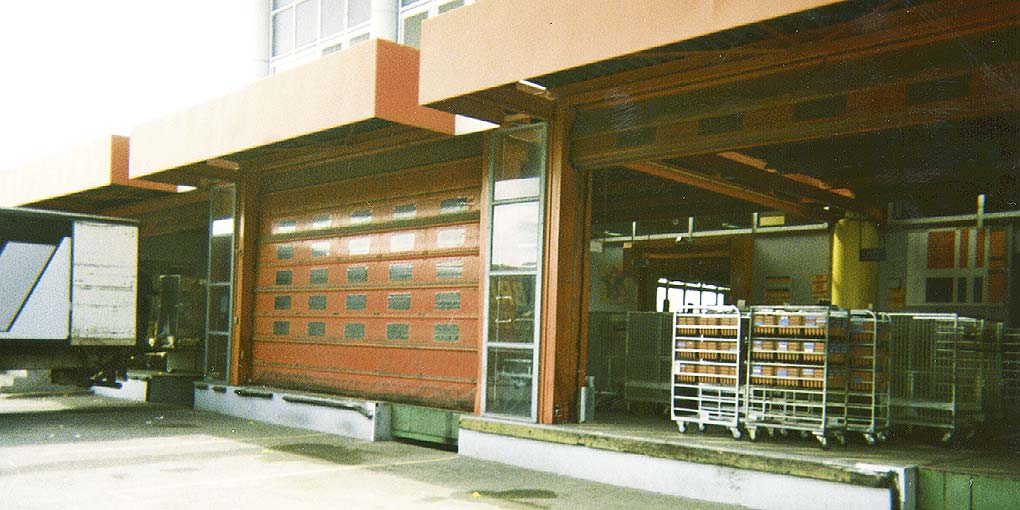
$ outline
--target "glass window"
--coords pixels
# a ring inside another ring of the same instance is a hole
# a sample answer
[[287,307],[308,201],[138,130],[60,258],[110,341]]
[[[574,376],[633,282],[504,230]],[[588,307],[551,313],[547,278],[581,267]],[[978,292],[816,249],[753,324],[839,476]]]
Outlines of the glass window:
[[537,199],[540,195],[540,176],[544,169],[544,131],[535,129],[520,129],[506,134],[499,139],[495,150],[494,175],[495,181],[493,197],[495,201],[533,197]]
[[347,27],[349,28],[369,21],[371,14],[371,0],[348,0],[348,22]]
[[350,294],[346,296],[346,300],[345,304],[347,310],[365,310],[367,303],[367,296],[364,294]]
[[411,306],[411,294],[407,293],[400,293],[396,294],[388,294],[388,310],[410,310]]
[[317,215],[313,217],[312,222],[312,229],[324,229],[332,227],[332,219],[330,215],[326,214],[327,215]]
[[349,283],[367,282],[368,278],[368,270],[367,266],[350,266],[347,270],[347,279]]
[[539,202],[516,203],[497,205],[493,208],[492,231],[492,270],[535,270],[537,266],[540,221]]
[[273,336],[284,336],[289,335],[290,329],[290,323],[287,321],[273,321]]
[[488,342],[493,343],[534,343],[536,279],[535,275],[513,275],[511,276],[490,276],[489,301],[489,331]]
[[407,204],[405,205],[399,205],[395,207],[394,206],[393,219],[397,220],[410,219],[416,217],[416,204]]
[[358,238],[353,238],[349,240],[349,255],[365,255],[369,253],[370,249],[370,237],[360,237]]
[[308,297],[308,310],[325,310],[327,306],[327,300],[326,296],[322,295],[314,295]]
[[360,42],[369,40],[370,38],[370,34],[366,32],[362,34],[355,37],[351,38],[350,43],[352,46]]
[[295,0],[273,0],[273,9],[275,10],[288,5],[292,4]]
[[233,248],[233,236],[225,236],[221,237],[209,237],[209,254],[210,258],[209,269],[209,280],[216,282],[226,282],[230,281],[232,270]]
[[435,295],[435,310],[459,310],[461,307],[461,295],[459,291],[454,291],[452,292],[437,292]]
[[315,321],[317,322],[309,322],[307,325],[307,336],[312,337],[318,337],[325,336],[326,327],[325,322]]
[[453,248],[463,246],[465,242],[466,232],[465,228],[456,228],[452,229],[446,229],[438,231],[437,242],[439,248]]
[[295,232],[297,229],[297,221],[293,219],[286,219],[278,222],[273,230],[273,234],[282,234]]
[[411,5],[421,0],[401,0],[401,6],[404,7]]
[[489,349],[485,394],[486,402],[486,412],[491,413],[516,416],[531,416],[532,389],[533,381],[533,349],[507,349],[494,347]]
[[207,310],[208,314],[208,328],[213,331],[222,332],[229,332],[231,321],[231,294],[229,285],[218,285],[212,286],[208,289],[209,309]]
[[290,8],[273,14],[273,39],[272,50],[273,57],[291,52],[294,48],[295,29],[294,25],[295,19],[294,9]]
[[442,14],[449,11],[464,6],[464,0],[456,0],[440,5],[438,10],[439,14]]
[[428,12],[422,12],[417,14],[404,18],[403,23],[403,44],[416,48],[420,48],[421,38],[421,26],[423,22],[428,16]]
[[407,281],[412,280],[413,274],[412,275],[413,267],[411,263],[392,263],[389,267],[389,279],[392,281]]
[[321,0],[321,14],[320,18],[321,36],[324,37],[340,32],[344,27],[344,0]]
[[350,221],[351,225],[359,225],[371,223],[372,219],[372,210],[359,210],[351,213],[351,219]]
[[311,244],[311,257],[323,257],[329,255],[330,245],[329,241],[321,241],[319,242],[315,242]]
[[280,260],[291,259],[294,255],[294,245],[282,245],[277,247],[277,258]]
[[275,285],[291,285],[293,278],[292,271],[288,270],[284,270],[282,271],[277,271],[275,275]]
[[409,324],[405,323],[391,323],[387,325],[387,340],[407,340],[409,337]]
[[325,268],[310,269],[310,284],[324,284],[328,283],[328,270]]
[[454,279],[459,279],[463,278],[463,260],[450,260],[448,261],[441,261],[437,262],[437,279],[443,280]]
[[344,330],[344,337],[347,339],[365,339],[365,324],[361,323],[345,323]]
[[459,340],[459,325],[455,324],[434,324],[434,341],[455,342]]
[[291,296],[276,296],[274,299],[274,310],[287,310],[291,309],[292,301]]
[[466,197],[458,197],[456,198],[442,200],[440,206],[440,214],[451,214],[465,212],[468,210],[468,202]]
[[545,167],[545,126],[540,124],[496,131],[491,138],[490,176],[491,181],[489,238],[490,254],[485,301],[487,323],[484,338],[486,356],[484,402],[484,413],[511,415],[534,419],[535,366],[537,353],[536,324],[540,287],[538,274],[542,251],[541,226],[541,185]]
[[296,47],[300,47],[315,42],[318,37],[318,0],[307,0],[297,4],[296,11]]
[[411,251],[414,249],[415,239],[415,232],[401,232],[392,234],[390,238],[390,251],[395,253]]

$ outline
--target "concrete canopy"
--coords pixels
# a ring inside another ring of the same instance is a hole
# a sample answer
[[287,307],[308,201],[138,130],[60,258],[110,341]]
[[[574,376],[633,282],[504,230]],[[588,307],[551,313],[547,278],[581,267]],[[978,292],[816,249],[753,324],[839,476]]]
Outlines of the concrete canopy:
[[132,177],[179,183],[194,184],[204,178],[233,180],[241,166],[238,161],[257,159],[270,146],[298,145],[310,139],[343,143],[349,132],[339,128],[363,126],[374,127],[396,124],[430,132],[453,135],[454,115],[418,106],[418,50],[386,41],[372,40],[321,58],[299,67],[268,77],[240,90],[138,126],[133,130],[130,169]]
[[483,1],[425,21],[422,36],[422,65],[420,99],[422,104],[445,108],[444,102],[477,92],[489,90],[550,73],[624,56],[652,48],[839,2],[831,0],[763,0],[752,2],[737,0],[634,0],[630,2],[578,0],[519,0],[512,2]]
[[3,181],[7,184],[0,189],[0,206],[29,206],[85,212],[96,212],[109,202],[122,203],[175,193],[175,187],[162,184],[130,179],[128,170],[129,150],[129,141],[127,137],[112,135],[59,152],[44,158],[4,172]]

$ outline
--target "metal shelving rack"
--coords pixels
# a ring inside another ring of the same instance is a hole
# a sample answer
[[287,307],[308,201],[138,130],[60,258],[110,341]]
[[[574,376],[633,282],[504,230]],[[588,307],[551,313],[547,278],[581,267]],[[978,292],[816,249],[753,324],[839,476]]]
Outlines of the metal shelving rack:
[[672,350],[674,317],[671,313],[651,312],[628,312],[626,318],[626,328],[624,362],[625,362],[623,393],[624,399],[628,402],[645,402],[663,405],[668,403],[671,395],[670,373],[673,355]]
[[846,427],[848,432],[860,433],[869,445],[874,445],[877,440],[886,440],[889,427],[889,321],[882,315],[866,310],[854,310],[850,312],[849,355],[849,377],[846,394]]
[[962,430],[971,430],[998,414],[999,389],[1002,375],[1000,357],[1002,334],[1001,324],[950,314],[909,314],[889,314],[893,325],[891,341],[891,417],[893,425],[929,428],[944,431],[943,442],[950,442],[956,433]]
[[1020,429],[1020,328],[1011,328],[1004,331],[1002,339],[1002,357],[1001,361],[1003,414],[1004,414],[1006,426],[1016,430]]
[[680,432],[686,432],[688,424],[696,424],[702,432],[708,424],[727,427],[736,440],[743,436],[739,427],[742,407],[741,355],[745,332],[740,310],[734,306],[707,306],[689,308],[674,314],[673,359],[671,404],[671,417],[677,424]]
[[748,389],[745,404],[745,425],[752,440],[756,439],[758,428],[764,428],[771,434],[798,431],[804,435],[813,434],[824,447],[828,447],[830,436],[845,443],[847,373],[849,313],[823,306],[787,307],[757,307],[751,309],[750,345],[747,366]]

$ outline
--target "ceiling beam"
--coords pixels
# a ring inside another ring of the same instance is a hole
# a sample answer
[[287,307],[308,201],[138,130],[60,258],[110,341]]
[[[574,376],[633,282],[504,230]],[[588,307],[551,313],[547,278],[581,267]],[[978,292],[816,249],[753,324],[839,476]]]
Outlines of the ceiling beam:
[[873,220],[878,221],[882,218],[881,208],[865,205],[860,201],[789,177],[774,170],[769,170],[766,164],[756,165],[752,160],[743,158],[740,153],[723,153],[695,156],[682,159],[680,164],[696,170],[706,170],[735,178],[755,188],[771,190],[798,199],[806,199],[825,205],[864,215]]
[[[621,97],[634,101],[661,94],[663,90],[696,89],[739,82],[779,73],[794,72],[825,63],[871,57],[944,40],[957,40],[976,31],[983,31],[1002,23],[1015,24],[1020,13],[1020,4],[1013,2],[976,2],[972,0],[943,0],[886,13],[860,33],[862,26],[855,20],[791,36],[789,47],[754,58],[724,62],[713,66],[694,66],[682,60],[614,74],[556,88],[550,91],[570,104],[593,108],[602,107]],[[775,39],[744,46],[770,49]],[[852,32],[848,36],[819,41],[820,36]]]
[[765,98],[757,104],[747,105],[734,128],[720,132],[705,132],[699,118],[668,119],[642,128],[645,132],[638,143],[625,143],[620,131],[576,137],[572,144],[572,160],[575,166],[595,169],[624,164],[628,162],[679,158],[709,153],[733,151],[754,147],[822,139],[964,119],[985,117],[1020,111],[1020,61],[994,66],[985,66],[968,74],[951,74],[941,79],[955,78],[967,84],[963,95],[926,101],[909,101],[909,92],[912,85],[936,81],[941,77],[852,90],[845,93],[845,109],[833,115],[805,120],[797,117],[797,104],[810,98],[787,97],[787,104],[775,104],[774,98]]
[[626,168],[702,189],[736,199],[759,205],[771,209],[797,214],[804,217],[831,220],[833,216],[804,205],[795,200],[791,200],[783,198],[735,183],[716,178],[678,166],[664,164],[660,162],[646,161],[623,164]]

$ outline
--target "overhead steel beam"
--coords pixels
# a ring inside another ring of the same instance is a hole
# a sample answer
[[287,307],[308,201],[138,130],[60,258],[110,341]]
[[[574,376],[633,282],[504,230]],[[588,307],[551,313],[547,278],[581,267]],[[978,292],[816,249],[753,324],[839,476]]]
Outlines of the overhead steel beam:
[[[773,98],[762,99],[758,104],[747,104],[736,128],[720,132],[704,132],[700,119],[669,119],[653,125],[639,128],[642,135],[635,144],[624,138],[627,133],[611,132],[576,138],[571,146],[574,165],[592,168],[603,168],[628,162],[678,158],[702,154],[733,151],[770,144],[779,144],[835,137],[1020,111],[1020,62],[986,67],[964,75],[956,74],[961,80],[968,81],[966,95],[930,101],[912,102],[908,100],[910,87],[922,80],[852,90],[845,93],[845,110],[834,116],[804,120],[797,117],[797,103],[819,97],[785,97],[790,102],[776,105]],[[932,82],[939,80],[937,76],[925,81]]]
[[833,216],[822,211],[807,207],[796,201],[783,198],[738,184],[716,178],[684,168],[652,161],[629,163],[621,165],[629,169],[709,191],[740,200],[760,205],[767,208],[797,214],[805,217],[831,220]]
[[769,171],[765,165],[759,167],[753,166],[745,159],[740,158],[741,155],[732,153],[722,153],[689,157],[682,160],[683,165],[696,169],[704,169],[734,177],[755,187],[774,190],[785,195],[806,199],[837,208],[865,215],[876,221],[881,220],[882,213],[880,208],[866,205],[855,199],[793,179],[776,171]]
[[[729,59],[717,65],[703,65],[699,62],[692,63],[682,59],[644,68],[622,72],[556,88],[550,91],[570,104],[590,108],[601,107],[623,98],[633,101],[660,94],[664,91],[694,90],[740,82],[780,73],[795,72],[827,63],[873,57],[948,40],[959,40],[970,35],[1017,24],[1020,20],[1020,2],[976,2],[972,0],[943,0],[887,13],[867,25],[852,21],[791,37],[789,46],[782,49],[775,48],[773,40],[748,45],[747,49],[769,49],[765,54],[745,59]],[[728,55],[744,47],[719,51],[720,55]],[[817,39],[828,34],[839,36],[821,41]]]

